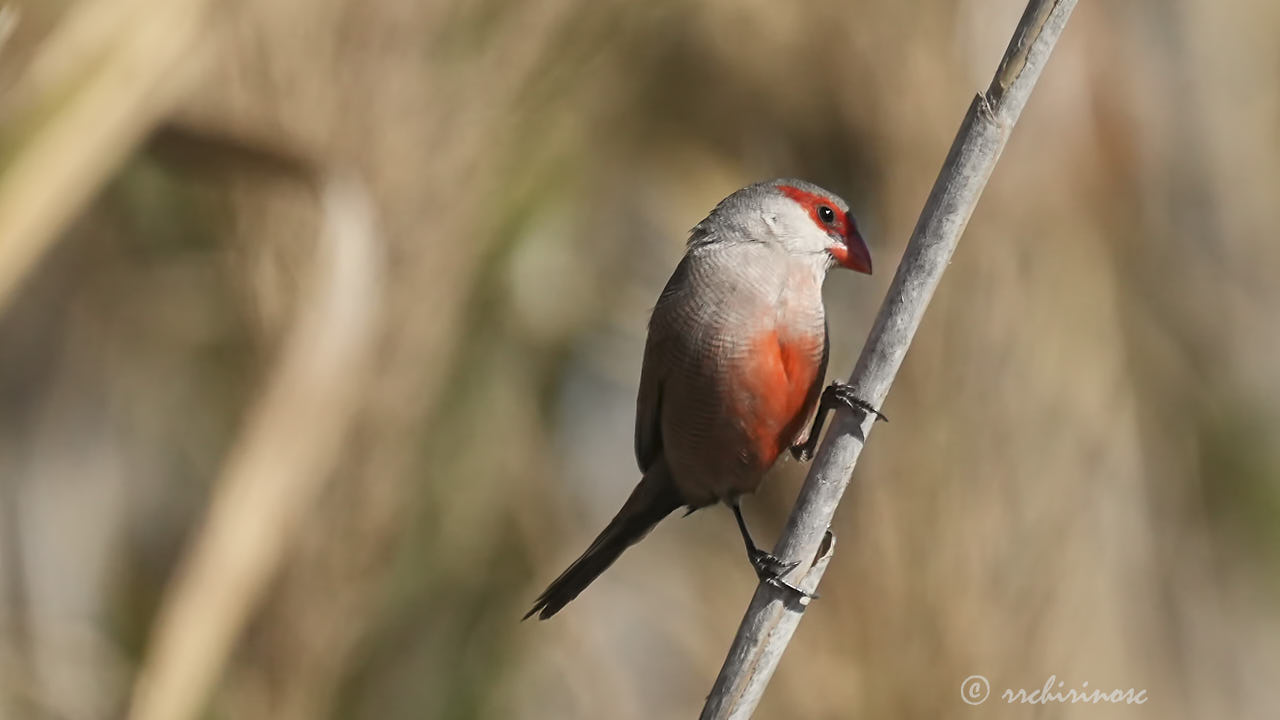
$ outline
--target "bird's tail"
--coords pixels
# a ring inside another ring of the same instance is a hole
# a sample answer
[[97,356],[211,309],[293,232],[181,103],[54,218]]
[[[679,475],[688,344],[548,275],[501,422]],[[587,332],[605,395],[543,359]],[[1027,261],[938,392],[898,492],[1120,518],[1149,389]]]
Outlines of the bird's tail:
[[659,459],[643,477],[620,510],[584,553],[546,588],[523,619],[536,614],[544,620],[552,616],[581,593],[587,586],[616,561],[623,551],[643,538],[660,521],[684,503],[673,482],[664,460]]

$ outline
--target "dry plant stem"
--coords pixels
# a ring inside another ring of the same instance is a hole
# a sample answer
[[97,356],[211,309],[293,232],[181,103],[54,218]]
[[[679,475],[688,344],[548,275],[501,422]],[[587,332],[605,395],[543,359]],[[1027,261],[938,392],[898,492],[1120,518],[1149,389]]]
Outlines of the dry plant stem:
[[[850,380],[857,396],[881,407],[930,300],[1006,142],[1074,6],[1075,0],[1030,0],[989,89],[973,100],[924,208]],[[835,545],[822,543],[875,418],[862,416],[861,423],[842,411],[819,450],[774,553],[784,561],[802,563],[791,577],[802,590],[815,591]],[[720,673],[701,713],[702,720],[745,719],[753,713],[803,614],[805,606],[789,601],[783,591],[761,582],[747,610]]]
[[207,56],[205,37],[208,0],[86,0],[74,6],[41,47],[6,100],[0,142],[0,176],[0,312],[6,306],[23,279],[56,238],[64,225],[77,215],[115,169],[186,91]]
[[[317,172],[310,155],[249,142],[206,137],[168,127],[157,136],[165,150],[198,152],[214,141],[217,154],[256,168],[283,172],[319,186],[325,220],[311,284],[265,391],[219,480],[209,516],[165,597],[134,692],[131,718],[170,720],[195,717],[280,560],[299,519],[334,464],[342,437],[356,416],[364,366],[371,355],[381,285],[382,253],[374,228],[371,204],[362,184],[352,178]],[[82,0],[48,37],[5,101],[0,174],[0,313],[68,221],[78,215],[119,164],[173,112],[207,59],[208,0]]]
[[287,550],[288,542],[338,457],[341,441],[356,415],[366,366],[372,355],[382,275],[382,252],[374,231],[372,206],[361,184],[349,178],[330,176],[321,180],[321,202],[325,220],[311,285],[299,302],[299,312],[264,392],[235,446],[217,484],[208,517],[164,599],[136,686],[129,718],[136,720],[180,720],[197,717],[236,640]]

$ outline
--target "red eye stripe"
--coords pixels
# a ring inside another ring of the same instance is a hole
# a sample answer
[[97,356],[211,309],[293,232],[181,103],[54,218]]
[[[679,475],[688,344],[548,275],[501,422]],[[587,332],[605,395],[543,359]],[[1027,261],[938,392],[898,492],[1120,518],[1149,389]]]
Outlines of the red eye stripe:
[[[781,192],[807,209],[811,217],[818,226],[826,231],[829,227],[836,229],[842,237],[849,237],[849,229],[847,217],[837,209],[838,207],[830,198],[787,185],[783,185],[778,187]],[[830,227],[820,219],[818,212],[818,208],[823,205],[830,207],[836,215]]]

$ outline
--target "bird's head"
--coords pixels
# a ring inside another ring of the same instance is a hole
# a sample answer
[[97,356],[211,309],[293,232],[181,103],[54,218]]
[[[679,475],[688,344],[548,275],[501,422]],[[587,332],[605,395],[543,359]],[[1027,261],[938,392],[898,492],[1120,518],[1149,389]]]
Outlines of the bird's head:
[[782,179],[767,184],[774,188],[775,202],[767,203],[765,222],[791,251],[801,253],[826,253],[837,265],[867,274],[872,273],[872,263],[869,250],[857,227],[856,222],[846,202],[838,196],[815,185],[803,181]]
[[806,181],[791,179],[777,179],[751,185],[734,193],[721,202],[707,219],[695,228],[691,243],[722,240],[728,237],[746,237],[753,241],[775,243],[791,255],[819,257],[829,265],[833,263],[866,274],[873,272],[870,252],[845,201],[837,195]]

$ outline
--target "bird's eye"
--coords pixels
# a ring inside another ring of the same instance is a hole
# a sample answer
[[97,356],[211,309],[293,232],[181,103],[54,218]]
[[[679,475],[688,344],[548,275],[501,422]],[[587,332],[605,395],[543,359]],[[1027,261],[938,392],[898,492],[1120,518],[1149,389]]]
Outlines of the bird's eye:
[[821,221],[826,224],[830,224],[834,222],[835,218],[835,213],[831,207],[824,205],[818,207],[818,215]]

